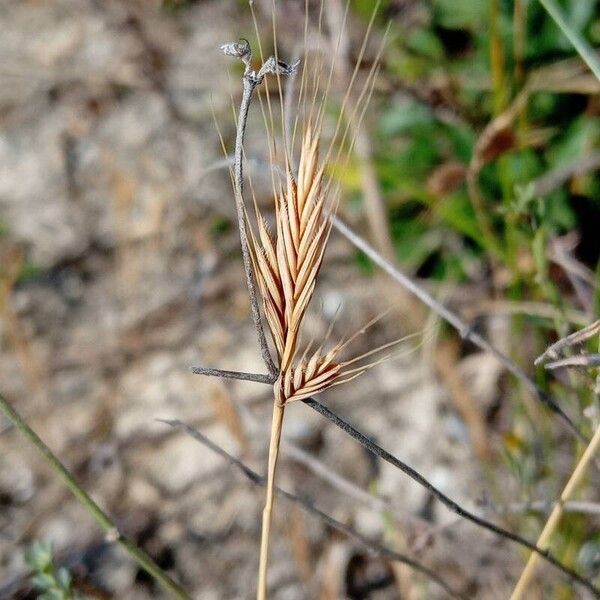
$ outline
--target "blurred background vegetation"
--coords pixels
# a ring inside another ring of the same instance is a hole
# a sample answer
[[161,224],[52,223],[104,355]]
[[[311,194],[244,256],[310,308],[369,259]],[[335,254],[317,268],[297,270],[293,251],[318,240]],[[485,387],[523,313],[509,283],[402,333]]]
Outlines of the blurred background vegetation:
[[[599,385],[594,370],[549,372],[533,366],[533,360],[553,341],[599,318],[600,308],[600,83],[565,34],[567,28],[588,49],[600,46],[600,1],[584,0],[382,0],[375,22],[377,38],[389,27],[371,107],[366,118],[367,158],[375,176],[375,199],[365,190],[365,152],[357,152],[350,164],[334,169],[345,194],[341,210],[378,247],[422,285],[448,303],[476,330],[489,334],[494,315],[505,317],[495,341],[548,391],[588,436],[600,422]],[[501,497],[505,473],[519,484],[520,500],[555,499],[583,446],[556,426],[551,412],[534,403],[519,381],[503,378],[494,401],[476,412],[484,434],[498,432],[496,451],[478,453],[484,488]],[[111,81],[107,91],[94,89],[82,102],[92,122],[138,91],[164,94],[173,122],[197,134],[197,113],[186,114],[169,88],[169,53],[179,49],[192,27],[186,22],[200,6],[217,3],[183,0],[135,4],[134,16],[122,17],[122,7],[115,11],[127,31],[137,32],[142,49],[136,57],[146,82],[142,85]],[[21,333],[10,328],[18,311],[11,308],[11,293],[56,280],[58,274],[81,270],[84,286],[95,279],[97,263],[87,263],[77,254],[48,264],[22,249],[9,212],[0,212],[1,268],[0,304],[10,346],[30,365],[35,363]],[[569,511],[562,520],[553,544],[554,554],[600,582],[600,530],[591,516]],[[173,253],[212,256],[221,243],[226,259],[238,260],[233,215],[213,206],[177,225],[189,236]],[[72,578],[55,566],[49,546],[37,545],[27,556],[36,563],[38,589],[64,586],[70,594]],[[517,531],[534,540],[546,518],[544,511],[523,509],[505,517]],[[123,203],[115,202],[117,215],[135,218],[136,194],[117,175],[107,186]],[[363,33],[375,4],[370,0],[350,0],[351,21]],[[252,26],[245,1],[232,2],[231,14],[243,14],[231,33],[251,38]],[[376,278],[376,269],[363,254],[353,251],[353,274],[363,282]],[[89,131],[75,128],[63,140],[66,170],[79,142]],[[553,587],[551,598],[577,598],[577,594],[567,582]],[[118,249],[128,225],[107,246],[127,268],[127,255]],[[589,499],[598,502],[598,469],[588,477]],[[382,205],[385,218],[383,225],[367,218],[373,203]],[[43,93],[70,101],[74,96],[57,85]],[[217,107],[220,122],[232,118],[228,98]],[[83,254],[101,254],[107,249],[93,237]],[[475,351],[466,343],[459,348],[453,364]],[[458,345],[457,335],[444,328],[441,342]],[[14,108],[3,107],[2,122],[9,129]],[[564,22],[551,17],[545,5],[558,6]],[[269,0],[258,20],[268,31]],[[214,127],[208,112],[200,112],[203,126]],[[598,352],[597,338],[586,345],[589,352]],[[284,28],[281,43],[292,49]],[[301,36],[302,22],[290,24]],[[140,348],[148,341],[142,328]],[[352,46],[349,53],[355,59],[358,47]],[[287,3],[303,9],[304,1]],[[161,262],[166,255],[153,248]],[[218,150],[203,166],[218,158]],[[371,49],[363,73],[374,54]]]

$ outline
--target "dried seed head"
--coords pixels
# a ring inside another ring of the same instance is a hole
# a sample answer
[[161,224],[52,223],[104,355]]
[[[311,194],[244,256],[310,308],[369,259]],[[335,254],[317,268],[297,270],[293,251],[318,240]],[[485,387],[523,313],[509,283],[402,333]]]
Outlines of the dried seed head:
[[222,51],[225,55],[230,56],[244,60],[250,60],[251,56],[251,49],[248,40],[243,38],[238,42],[231,42],[223,44],[220,47]]
[[[276,229],[274,239],[269,232],[263,217],[257,213],[258,229],[257,235],[251,232],[252,258],[267,320],[278,353],[280,371],[285,372],[290,368],[296,355],[298,335],[302,321],[313,294],[318,273],[321,266],[330,225],[324,214],[325,198],[321,188],[323,170],[312,169],[312,176],[309,186],[304,181],[300,190],[292,174],[288,171],[286,188],[276,196]],[[301,172],[306,180],[307,165],[315,165],[318,159],[318,143],[314,140],[309,128],[303,144],[300,158]]]
[[284,61],[278,60],[273,57],[269,57],[264,63],[259,71],[258,76],[260,77],[266,74],[283,75],[288,76],[296,73],[301,60],[297,60],[291,64],[285,63]]
[[[352,364],[370,355],[373,351],[353,360],[341,361],[339,357],[349,343],[381,317],[376,318],[344,342],[340,342],[326,352],[323,348],[325,341],[309,356],[309,349],[296,361],[301,325],[313,295],[331,227],[327,212],[326,187],[323,183],[324,166],[319,164],[319,143],[315,130],[309,125],[305,130],[302,142],[297,181],[288,168],[286,186],[275,196],[275,234],[271,234],[264,218],[255,205],[257,221],[256,233],[250,226],[250,244],[253,267],[261,294],[267,323],[277,352],[280,376],[277,382],[277,396],[285,403],[303,399],[359,376],[376,363],[350,368]],[[377,349],[382,350],[392,344]]]

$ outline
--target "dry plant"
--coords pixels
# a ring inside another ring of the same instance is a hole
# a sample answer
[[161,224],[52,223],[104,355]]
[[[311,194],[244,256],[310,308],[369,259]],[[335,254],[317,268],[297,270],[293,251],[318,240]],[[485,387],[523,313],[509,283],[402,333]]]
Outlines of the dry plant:
[[326,165],[319,165],[319,129],[307,124],[304,131],[297,180],[287,164],[287,186],[276,195],[276,233],[274,237],[269,234],[267,222],[255,204],[258,233],[251,232],[251,253],[255,276],[262,296],[265,315],[277,354],[278,376],[274,384],[274,405],[269,448],[267,492],[263,516],[258,592],[258,599],[266,598],[267,563],[273,503],[273,489],[285,406],[291,402],[301,400],[353,379],[378,362],[351,368],[352,365],[371,353],[341,362],[340,357],[343,350],[358,334],[325,350],[326,338],[312,351],[312,344],[307,345],[301,355],[299,347],[303,320],[314,292],[331,227],[327,212],[330,208],[326,192],[331,188],[322,184]]
[[[238,120],[235,162],[233,177],[244,262],[255,324],[259,333],[259,344],[274,387],[274,404],[268,455],[267,486],[262,522],[257,599],[264,600],[267,596],[267,569],[276,471],[285,406],[291,402],[307,398],[355,378],[380,361],[351,368],[353,364],[374,353],[395,344],[398,340],[350,360],[340,360],[342,352],[364,329],[326,350],[327,336],[313,349],[314,342],[309,343],[300,354],[300,343],[303,320],[313,295],[332,225],[330,214],[335,210],[337,194],[332,185],[332,180],[325,177],[340,129],[341,119],[358,69],[353,73],[327,154],[323,162],[319,162],[319,150],[325,103],[331,82],[334,60],[329,75],[326,91],[320,103],[315,102],[323,64],[315,71],[312,99],[307,90],[306,53],[304,59],[298,107],[304,102],[304,119],[300,126],[302,139],[297,176],[293,171],[288,143],[290,138],[282,108],[281,118],[283,133],[285,184],[280,181],[280,166],[276,163],[274,149],[276,145],[271,104],[268,100],[269,118],[263,113],[270,138],[272,181],[275,200],[275,236],[269,234],[269,227],[254,198],[256,222],[255,230],[250,226],[243,200],[243,188],[241,150],[250,98],[255,87],[269,74],[277,76],[277,88],[281,96],[281,76],[295,76],[299,62],[288,65],[275,56],[266,60],[257,72],[251,69],[252,54],[247,40],[237,43],[223,44],[222,49],[225,54],[241,59],[245,63],[244,92]],[[264,312],[277,356],[275,369],[265,340],[254,290],[254,280],[259,285]],[[374,78],[373,68],[348,123],[361,121],[357,114]],[[348,130],[346,126],[337,155],[338,161]],[[298,121],[296,117],[291,141],[293,147]],[[361,52],[361,60],[366,44],[366,35]],[[252,264],[253,274],[248,267],[249,256]]]
[[[340,359],[340,353],[353,337],[326,350],[324,339],[311,353],[311,343],[301,351],[300,336],[302,322],[312,296],[332,226],[378,265],[457,329],[463,337],[492,353],[544,403],[562,418],[579,438],[586,439],[561,408],[509,359],[394,267],[336,217],[332,209],[337,203],[337,194],[326,175],[336,166],[343,151],[350,158],[356,139],[346,140],[350,124],[357,130],[370,97],[383,47],[383,40],[366,81],[350,115],[344,114],[365,51],[372,18],[341,106],[332,139],[323,161],[319,162],[319,144],[325,104],[330,88],[339,42],[335,45],[327,82],[320,102],[316,102],[323,70],[323,58],[318,59],[309,95],[310,78],[306,75],[307,21],[305,25],[305,47],[297,115],[292,128],[289,116],[284,114],[284,104],[281,77],[295,77],[299,63],[287,64],[278,58],[274,10],[273,31],[275,56],[264,60],[257,28],[262,67],[253,71],[250,46],[246,40],[222,45],[223,52],[244,62],[243,93],[237,120],[237,131],[232,177],[235,194],[241,245],[252,312],[262,356],[268,371],[266,375],[196,367],[194,373],[249,380],[274,385],[274,400],[263,516],[257,599],[265,599],[267,594],[267,566],[276,469],[285,405],[299,399],[342,429],[365,447],[409,476],[460,517],[531,550],[600,598],[600,593],[589,581],[528,540],[468,511],[447,496],[411,467],[375,444],[359,431],[314,399],[314,395],[357,376],[371,365],[348,368],[366,355],[346,362]],[[255,88],[265,81],[267,112],[259,95],[268,136],[275,211],[275,234],[271,236],[265,216],[260,212],[254,197],[256,225],[252,227],[243,201],[243,142],[249,108]],[[281,114],[283,152],[277,146],[267,75],[275,76]],[[277,356],[276,364],[272,359],[262,325],[255,284],[261,293],[264,311]],[[297,176],[291,156],[299,122],[302,139]],[[340,130],[343,115],[347,124],[344,131]],[[223,152],[227,154],[222,135]]]

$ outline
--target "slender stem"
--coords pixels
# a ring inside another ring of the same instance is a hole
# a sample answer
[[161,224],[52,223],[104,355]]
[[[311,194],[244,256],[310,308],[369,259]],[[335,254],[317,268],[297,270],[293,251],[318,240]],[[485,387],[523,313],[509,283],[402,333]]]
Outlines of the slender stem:
[[500,11],[499,0],[491,0],[490,5],[490,57],[494,102],[494,112],[497,114],[501,112],[505,100],[506,90],[504,83],[504,56],[502,40],[499,29],[500,15]]
[[581,344],[596,335],[600,335],[600,319],[565,337],[560,339],[547,348],[533,363],[537,365],[542,364],[550,360],[557,360],[564,349]]
[[511,532],[467,510],[442,492],[417,471],[378,445],[328,408],[313,398],[309,398],[301,401],[329,420],[352,437],[368,450],[404,473],[428,491],[451,511],[478,526],[504,538],[508,539],[534,552],[563,573],[589,590],[596,598],[600,598],[600,590],[593,585],[593,583],[556,559],[547,549],[543,549],[519,535]]
[[115,541],[149,574],[174,598],[183,599],[189,599],[190,597],[181,586],[174,581],[141,549],[120,533],[117,527],[110,518],[94,501],[77,482],[68,470],[48,447],[11,406],[0,393],[0,410],[14,425],[25,438],[35,447],[55,473],[59,476],[80,503],[107,534],[107,538]]
[[251,264],[247,234],[243,195],[243,144],[247,121],[248,112],[252,97],[258,81],[252,73],[246,72],[243,78],[243,92],[239,112],[236,135],[234,159],[234,175],[236,208],[244,268],[251,307],[252,317],[257,334],[262,357],[270,375],[277,376],[277,369],[271,357],[262,323]]
[[[487,510],[497,513],[518,513],[535,512],[550,513],[557,503],[551,500],[534,500],[529,502],[517,503],[513,503],[502,506],[492,506],[486,507]],[[563,512],[567,512],[594,515],[600,515],[600,503],[589,501],[582,501],[572,500],[567,502],[563,503]]]
[[283,396],[279,379],[275,384],[273,413],[268,458],[268,467],[266,495],[262,518],[262,527],[257,591],[257,600],[267,600],[267,573],[270,532],[272,517],[276,469],[278,459],[284,411]]
[[413,281],[388,261],[384,257],[338,217],[332,214],[331,220],[333,227],[352,244],[367,255],[370,259],[410,292],[457,330],[460,336],[481,349],[491,354],[516,378],[524,383],[529,391],[539,400],[559,416],[576,436],[587,444],[590,440],[577,427],[571,419],[560,407],[551,396],[541,389],[519,366],[487,340],[472,330],[470,325],[449,309],[434,298],[428,292]]
[[[552,511],[537,541],[536,545],[541,548],[546,549],[549,545],[552,536],[557,527],[563,513],[564,505],[570,498],[583,477],[589,464],[600,447],[600,426],[599,426],[572,474],[567,483],[558,501]],[[519,600],[523,598],[529,584],[534,574],[539,558],[538,553],[532,553],[511,596],[511,600]]]
[[353,438],[369,451],[378,457],[387,462],[407,475],[443,504],[452,512],[477,526],[487,530],[503,538],[511,540],[523,547],[539,554],[541,558],[561,571],[566,575],[588,589],[595,597],[600,598],[600,591],[587,579],[583,577],[562,563],[545,550],[520,535],[513,533],[465,509],[445,494],[411,466],[390,453],[363,434],[331,410],[313,398],[309,398],[301,401],[320,414]]

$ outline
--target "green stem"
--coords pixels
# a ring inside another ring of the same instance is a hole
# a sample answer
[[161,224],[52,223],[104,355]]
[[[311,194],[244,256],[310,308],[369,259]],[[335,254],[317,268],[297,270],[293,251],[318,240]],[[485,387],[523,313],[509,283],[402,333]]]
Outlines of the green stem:
[[490,55],[493,95],[494,115],[496,116],[501,113],[504,107],[506,98],[506,89],[504,73],[504,53],[502,39],[500,32],[500,11],[499,0],[490,0]]
[[62,480],[80,503],[107,534],[108,539],[113,539],[150,575],[173,597],[184,600],[190,600],[190,597],[181,586],[172,580],[147,554],[119,532],[116,526],[108,516],[81,487],[67,469],[39,437],[13,408],[0,393],[0,410],[13,424],[19,431],[39,452],[51,468]]

